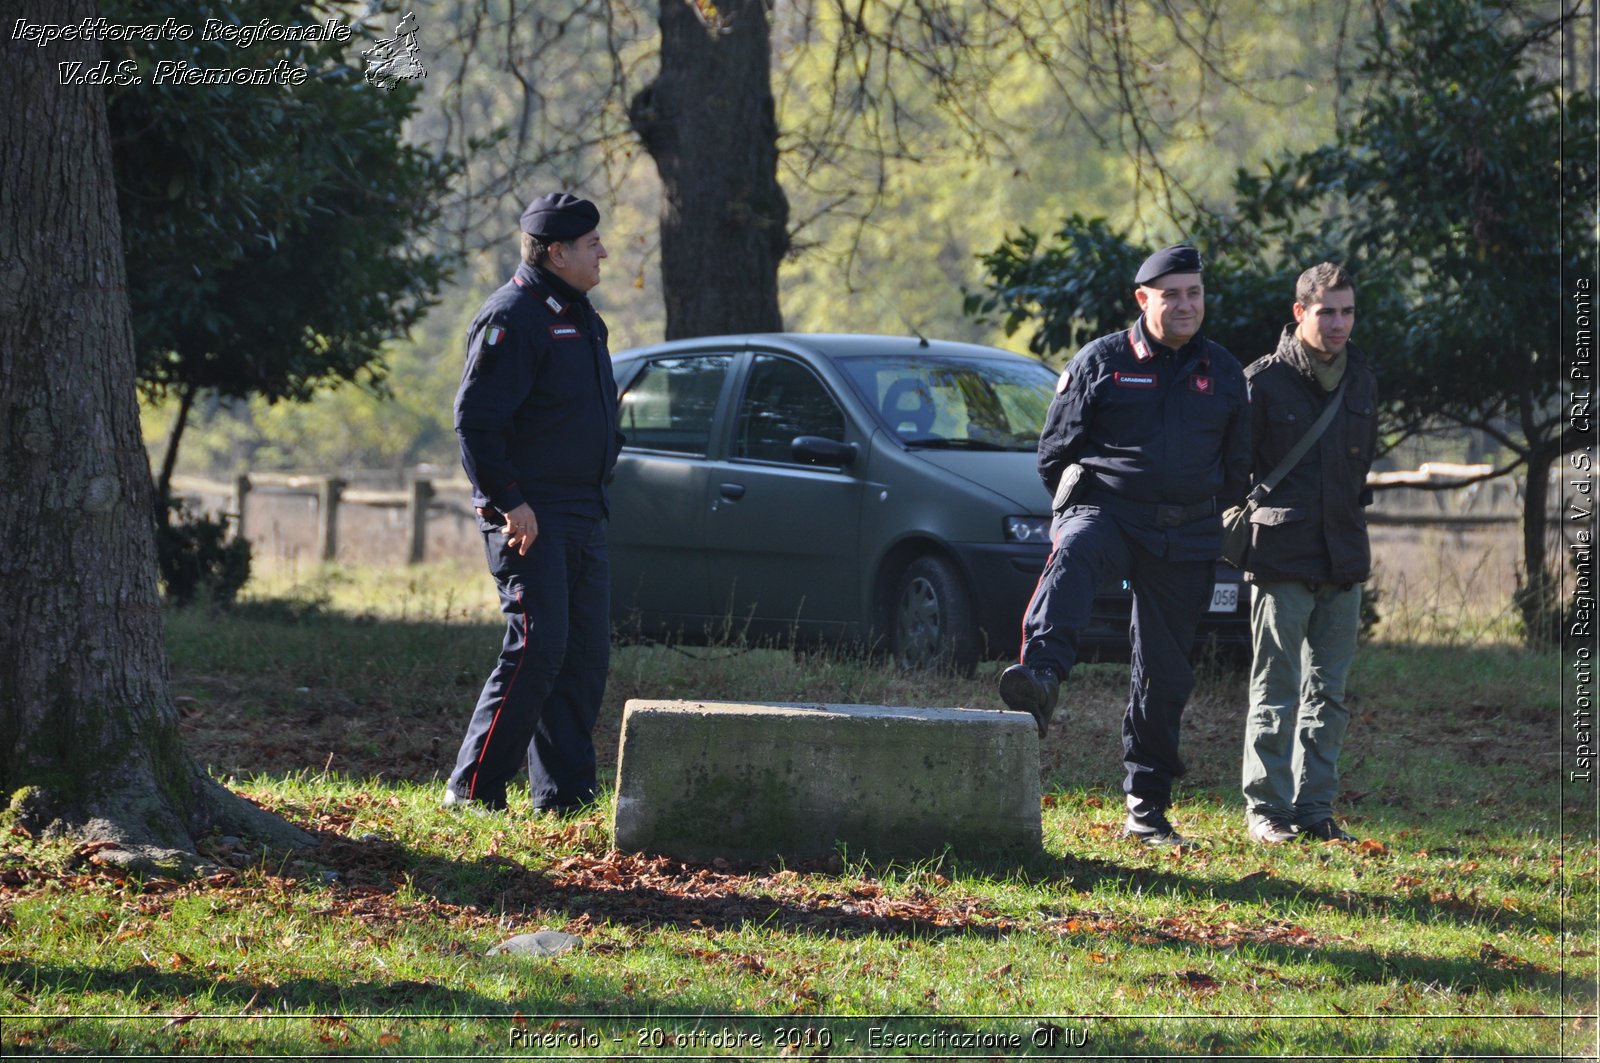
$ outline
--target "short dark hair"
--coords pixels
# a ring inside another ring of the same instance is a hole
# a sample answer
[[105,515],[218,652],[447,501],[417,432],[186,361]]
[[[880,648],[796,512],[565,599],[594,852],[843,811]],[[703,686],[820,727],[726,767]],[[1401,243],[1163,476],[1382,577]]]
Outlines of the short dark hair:
[[1329,262],[1323,262],[1304,271],[1298,278],[1295,289],[1295,303],[1306,308],[1319,304],[1326,292],[1334,290],[1347,290],[1356,295],[1356,287],[1351,276],[1342,266]]
[[530,267],[538,267],[543,265],[548,258],[550,244],[556,241],[548,241],[524,232],[520,234],[521,238],[521,253],[522,261]]

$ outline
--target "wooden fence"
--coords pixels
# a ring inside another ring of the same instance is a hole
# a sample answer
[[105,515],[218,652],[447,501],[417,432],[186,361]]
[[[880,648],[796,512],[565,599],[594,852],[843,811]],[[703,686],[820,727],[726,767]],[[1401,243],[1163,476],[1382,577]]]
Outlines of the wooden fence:
[[442,513],[462,518],[476,519],[470,504],[471,486],[463,477],[439,481],[422,477],[411,478],[402,489],[378,489],[353,485],[341,477],[259,472],[237,474],[231,484],[194,477],[174,477],[173,494],[198,502],[202,508],[225,514],[233,521],[237,536],[252,537],[252,498],[267,495],[301,497],[315,500],[317,528],[314,553],[317,560],[332,561],[340,556],[340,513],[349,505],[401,512],[406,533],[405,561],[418,564],[428,558],[428,518]]
[[[1515,477],[1502,477],[1492,480],[1480,479],[1492,471],[1490,465],[1471,465],[1441,462],[1426,462],[1414,470],[1401,470],[1369,473],[1368,484],[1375,489],[1376,501],[1367,513],[1369,524],[1440,526],[1463,525],[1520,524],[1524,515],[1522,481]],[[1549,496],[1552,505],[1558,508],[1559,484],[1553,483]],[[1552,479],[1558,478],[1559,470],[1552,470]]]
[[[292,540],[294,545],[277,549],[319,560],[351,559],[351,553],[365,553],[368,559],[420,563],[433,553],[476,549],[477,529],[469,482],[459,475],[450,478],[408,477],[401,487],[376,487],[374,478],[244,471],[229,482],[181,476],[174,479],[174,493],[195,502],[203,511],[223,513],[236,522],[236,533],[254,539],[263,549]],[[1369,478],[1378,498],[1368,517],[1371,524],[1445,528],[1519,524],[1523,515],[1521,482],[1508,478],[1474,483],[1489,467],[1427,462],[1416,470],[1374,473]],[[357,511],[387,513],[386,523],[359,536],[344,536],[341,521],[366,519]],[[340,539],[384,539],[382,551]],[[304,507],[282,508],[287,499],[300,499]],[[1553,491],[1552,505],[1559,505],[1559,491]],[[315,533],[308,538],[308,524],[314,521]],[[430,520],[435,531],[430,548]],[[400,481],[391,473],[388,483]]]

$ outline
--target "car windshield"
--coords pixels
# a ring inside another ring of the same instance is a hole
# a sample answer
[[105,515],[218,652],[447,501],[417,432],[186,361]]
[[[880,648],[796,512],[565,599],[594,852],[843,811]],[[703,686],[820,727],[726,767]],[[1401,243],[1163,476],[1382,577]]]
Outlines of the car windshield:
[[1037,445],[1044,418],[1053,395],[1057,375],[1039,363],[1018,360],[931,354],[914,356],[840,358],[837,363],[863,398],[876,410],[885,425],[909,446],[996,450],[1033,450]]

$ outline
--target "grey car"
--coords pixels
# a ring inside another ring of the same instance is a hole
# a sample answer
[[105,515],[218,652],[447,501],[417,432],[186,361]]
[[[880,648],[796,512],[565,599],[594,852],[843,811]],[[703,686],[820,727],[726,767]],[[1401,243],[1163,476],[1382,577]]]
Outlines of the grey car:
[[[916,338],[849,335],[752,334],[677,341],[624,352],[614,357],[625,443],[611,489],[612,620],[622,637],[805,645],[819,641],[851,641],[886,650],[905,668],[949,666],[968,672],[980,658],[1017,655],[1023,611],[1047,560],[1050,500],[1035,470],[1036,441],[1058,377],[1038,361],[993,348]],[[1085,652],[1127,657],[1127,591],[1110,587],[1096,602],[1094,628],[1084,633]],[[1238,580],[1222,577],[1212,619],[1230,641],[1247,628]]]

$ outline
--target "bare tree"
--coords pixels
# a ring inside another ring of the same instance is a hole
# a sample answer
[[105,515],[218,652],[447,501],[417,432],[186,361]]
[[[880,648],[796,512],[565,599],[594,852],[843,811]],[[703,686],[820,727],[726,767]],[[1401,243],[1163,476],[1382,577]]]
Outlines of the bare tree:
[[[150,476],[138,428],[133,344],[103,89],[61,85],[57,62],[96,63],[100,51],[93,42],[61,41],[44,49],[10,37],[0,48],[0,137],[8,162],[0,171],[0,442],[0,720],[0,794],[9,795],[14,825],[33,832],[71,833],[97,843],[96,860],[171,871],[194,862],[194,837],[214,825],[284,844],[309,842],[303,833],[221,788],[184,754],[169,693],[156,582]],[[25,0],[8,17],[40,22],[77,22],[96,13],[93,0]]]
[[468,251],[506,243],[520,209],[534,193],[532,181],[571,189],[616,188],[618,165],[633,138],[625,111],[638,63],[654,61],[648,13],[627,0],[453,0],[430,7],[421,30],[430,55],[430,76],[423,82],[425,111],[412,120],[411,134],[468,162],[442,232],[458,249]]
[[[1013,139],[1040,134],[1013,120],[1008,102],[991,91],[999,74],[1022,64],[1054,89],[1064,125],[1098,147],[1119,150],[1135,164],[1130,196],[1159,218],[1175,217],[1194,205],[1167,159],[1183,141],[1208,136],[1204,100],[1221,89],[1266,99],[1283,70],[1242,74],[1227,35],[1223,0],[1117,0],[1091,5],[1062,5],[1043,0],[719,0],[558,0],[529,9],[514,0],[459,0],[435,18],[455,26],[456,61],[444,96],[451,150],[469,154],[468,133],[512,115],[494,149],[478,153],[464,197],[502,218],[513,215],[504,197],[534,175],[615,182],[641,144],[662,175],[661,264],[668,337],[775,328],[781,320],[775,277],[782,258],[807,247],[806,228],[823,217],[865,225],[888,194],[888,167],[920,158],[934,137],[954,137],[953,151],[1005,156]],[[460,217],[483,218],[481,210],[464,209]]]

